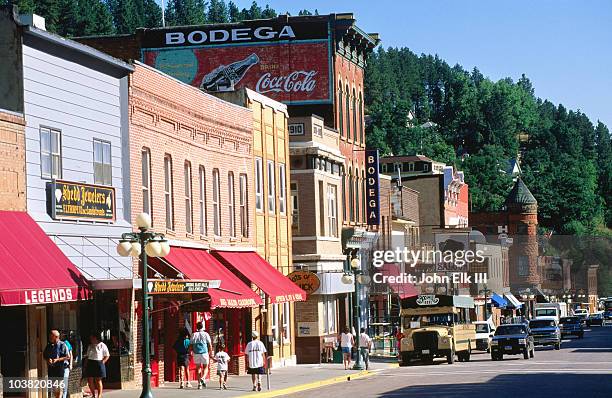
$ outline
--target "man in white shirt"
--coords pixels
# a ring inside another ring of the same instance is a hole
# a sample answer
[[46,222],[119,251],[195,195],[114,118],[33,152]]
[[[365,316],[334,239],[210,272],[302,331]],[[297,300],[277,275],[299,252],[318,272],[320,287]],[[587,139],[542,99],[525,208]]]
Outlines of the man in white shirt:
[[245,352],[247,363],[247,373],[251,374],[252,377],[253,391],[261,391],[261,375],[265,373],[265,365],[267,358],[266,354],[267,352],[265,345],[259,340],[259,333],[256,331],[252,331],[252,340],[246,345]]
[[370,369],[369,368],[369,354],[372,344],[372,340],[365,331],[365,328],[361,328],[359,338],[359,345],[360,353],[365,362],[366,370]]
[[209,364],[209,360],[212,356],[212,345],[210,336],[204,329],[204,325],[201,321],[196,324],[197,331],[192,335],[191,342],[194,360],[198,377],[198,389],[206,388],[206,377]]

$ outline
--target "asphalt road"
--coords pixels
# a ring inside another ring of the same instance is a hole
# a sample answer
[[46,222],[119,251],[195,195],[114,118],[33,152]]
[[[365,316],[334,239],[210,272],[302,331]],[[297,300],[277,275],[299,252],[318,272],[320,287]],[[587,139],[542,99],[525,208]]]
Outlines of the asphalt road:
[[294,394],[289,397],[330,397],[337,398],[348,397],[352,398],[371,397],[428,397],[495,398],[504,397],[519,398],[526,397],[549,398],[573,397],[571,398],[612,397],[612,324],[605,327],[594,327],[586,331],[584,339],[564,338],[560,352],[550,347],[536,347],[535,357],[526,361],[520,356],[505,356],[503,361],[492,362],[488,353],[473,352],[471,362],[449,365],[440,358],[432,365],[415,365],[407,367],[380,370],[370,377]]

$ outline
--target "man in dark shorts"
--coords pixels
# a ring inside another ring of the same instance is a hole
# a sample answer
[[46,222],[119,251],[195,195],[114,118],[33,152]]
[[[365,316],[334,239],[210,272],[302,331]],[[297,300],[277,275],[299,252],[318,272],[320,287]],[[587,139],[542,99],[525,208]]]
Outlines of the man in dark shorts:
[[267,352],[265,345],[259,340],[259,333],[256,331],[252,331],[252,340],[246,345],[245,351],[247,362],[247,373],[252,375],[253,391],[261,391],[261,375],[265,373],[266,354]]
[[[49,336],[49,342],[44,351],[43,352],[43,357],[46,361],[48,366],[48,376],[51,378],[58,378],[62,380],[64,379],[64,373],[69,364],[70,357],[68,349],[65,343],[60,340],[60,334],[58,330],[51,330]],[[52,391],[55,398],[59,398],[61,394],[62,389],[54,387]]]

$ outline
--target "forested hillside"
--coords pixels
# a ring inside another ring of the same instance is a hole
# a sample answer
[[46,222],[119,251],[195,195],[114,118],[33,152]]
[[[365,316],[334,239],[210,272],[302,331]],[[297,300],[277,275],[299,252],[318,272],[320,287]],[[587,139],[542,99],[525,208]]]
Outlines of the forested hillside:
[[379,148],[385,153],[402,154],[418,152],[437,160],[448,162],[465,171],[474,210],[499,210],[511,185],[511,177],[504,172],[509,160],[521,155],[523,178],[539,202],[538,218],[541,226],[552,229],[557,233],[582,233],[601,229],[605,224],[612,225],[612,149],[608,127],[601,123],[593,124],[584,113],[535,97],[532,84],[524,74],[517,82],[509,78],[494,82],[475,69],[468,72],[459,65],[452,67],[436,56],[415,54],[407,48],[380,49],[369,59],[365,86],[366,109],[371,118],[368,128],[368,145]]

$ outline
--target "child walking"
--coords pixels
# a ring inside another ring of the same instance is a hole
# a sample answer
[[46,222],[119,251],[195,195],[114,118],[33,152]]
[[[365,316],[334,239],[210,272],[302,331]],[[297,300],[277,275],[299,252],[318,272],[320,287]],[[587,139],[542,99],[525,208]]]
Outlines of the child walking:
[[222,343],[218,345],[214,359],[217,364],[217,374],[219,378],[219,390],[223,389],[227,390],[228,365],[230,360],[230,356],[225,352],[225,345]]

